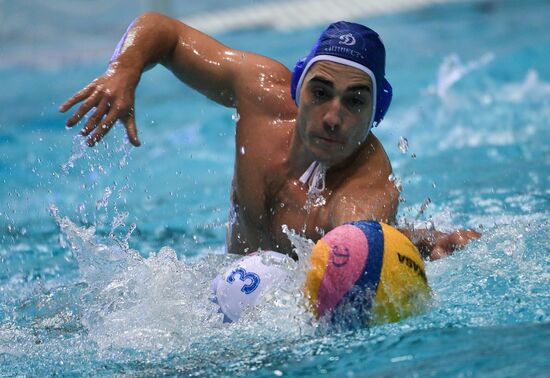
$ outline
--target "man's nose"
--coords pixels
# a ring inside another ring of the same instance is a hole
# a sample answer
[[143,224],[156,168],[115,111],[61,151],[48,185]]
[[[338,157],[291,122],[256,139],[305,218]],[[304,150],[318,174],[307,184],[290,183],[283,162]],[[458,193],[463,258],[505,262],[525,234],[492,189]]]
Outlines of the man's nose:
[[339,98],[335,97],[331,101],[327,103],[327,108],[323,118],[323,123],[327,132],[335,132],[342,122],[342,105]]

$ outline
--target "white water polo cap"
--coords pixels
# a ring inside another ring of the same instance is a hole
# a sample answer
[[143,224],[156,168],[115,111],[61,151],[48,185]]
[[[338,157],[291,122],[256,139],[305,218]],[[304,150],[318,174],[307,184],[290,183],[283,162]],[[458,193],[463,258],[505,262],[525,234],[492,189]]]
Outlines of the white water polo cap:
[[219,305],[221,311],[224,315],[224,322],[233,322],[238,320],[241,316],[246,307],[253,306],[257,304],[263,294],[270,290],[282,285],[285,281],[288,275],[286,271],[279,266],[285,264],[290,257],[277,252],[269,251],[260,251],[246,256],[232,264],[223,275],[218,275],[213,281],[211,285],[213,296],[212,300]]

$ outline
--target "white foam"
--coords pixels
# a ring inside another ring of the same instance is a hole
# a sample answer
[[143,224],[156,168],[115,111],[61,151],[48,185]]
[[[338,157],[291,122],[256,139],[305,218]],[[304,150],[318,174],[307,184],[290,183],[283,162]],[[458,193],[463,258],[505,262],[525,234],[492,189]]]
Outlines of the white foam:
[[442,100],[446,99],[448,90],[457,82],[472,71],[476,70],[490,63],[494,58],[494,54],[490,53],[486,53],[478,59],[463,63],[457,54],[451,54],[445,58],[438,71],[436,87],[435,89],[437,94]]
[[550,82],[546,82],[540,79],[537,71],[530,69],[526,74],[525,79],[519,83],[513,83],[503,86],[502,91],[499,92],[500,96],[498,97],[501,101],[515,103],[520,103],[530,96],[537,98],[542,98],[550,96]]
[[[224,338],[231,338],[237,328],[241,339],[247,339],[251,342],[261,335],[267,338],[295,338],[313,332],[312,316],[306,309],[302,290],[305,274],[304,263],[297,265],[288,284],[275,290],[268,296],[261,299],[258,305],[245,312],[239,322],[228,325],[222,323],[223,316],[211,300],[210,283],[215,276],[226,269],[239,256],[231,255],[208,254],[193,260],[178,258],[174,249],[167,246],[145,258],[113,237],[101,237],[95,234],[95,229],[79,227],[66,217],[60,217],[56,208],[53,204],[50,210],[78,263],[81,277],[85,284],[80,294],[84,301],[82,305],[82,324],[88,331],[89,337],[103,350],[113,347],[130,348],[143,351],[154,350],[161,356],[177,351],[185,351],[192,346],[199,344],[211,345],[213,338],[222,344],[224,350],[232,343]],[[294,233],[288,232],[289,237],[297,244],[297,253],[301,256],[308,254],[311,242],[298,239]]]

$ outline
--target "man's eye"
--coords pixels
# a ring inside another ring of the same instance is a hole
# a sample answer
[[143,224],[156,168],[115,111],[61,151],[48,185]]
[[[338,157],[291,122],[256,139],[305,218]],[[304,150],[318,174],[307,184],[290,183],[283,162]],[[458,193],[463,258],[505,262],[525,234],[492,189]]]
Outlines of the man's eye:
[[355,106],[362,106],[366,104],[366,102],[361,98],[353,98],[352,101],[352,105]]
[[351,97],[348,102],[351,109],[355,111],[360,111],[364,108],[367,103],[367,102],[364,98],[360,97]]
[[317,100],[320,100],[325,98],[326,96],[326,92],[324,89],[320,88],[316,88],[312,90],[313,97]]

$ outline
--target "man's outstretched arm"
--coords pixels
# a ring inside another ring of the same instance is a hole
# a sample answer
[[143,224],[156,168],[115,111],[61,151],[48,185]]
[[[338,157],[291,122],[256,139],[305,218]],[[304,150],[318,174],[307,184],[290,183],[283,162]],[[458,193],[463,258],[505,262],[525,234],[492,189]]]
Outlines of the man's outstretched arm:
[[[470,229],[460,229],[448,233],[438,231],[434,229],[420,229],[397,227],[398,230],[410,239],[420,252],[423,258],[434,260],[450,255],[456,250],[464,248],[471,240],[479,238],[482,234]],[[394,210],[397,206],[393,204],[393,198],[395,194],[392,189],[388,191],[372,192],[368,194],[376,197],[379,202],[377,205],[359,205],[356,200],[350,200],[354,198],[360,199],[365,194],[355,193],[357,194],[349,193],[344,197],[351,199],[341,203],[341,205],[336,207],[333,216],[333,225],[337,226],[351,221],[366,220],[374,220],[390,224],[394,224],[394,219],[395,215]]]
[[410,239],[417,248],[423,257],[432,260],[436,260],[450,255],[456,250],[464,248],[471,240],[481,237],[481,234],[474,230],[470,229],[460,229],[447,233],[438,231],[434,229],[421,229],[399,228],[397,229]]
[[122,122],[127,130],[128,137],[133,145],[139,146],[135,118],[134,94],[142,73],[159,62],[172,71],[182,81],[217,102],[225,106],[236,106],[237,100],[244,96],[254,96],[253,85],[251,90],[246,77],[256,77],[259,69],[281,72],[289,71],[276,61],[257,55],[231,49],[212,38],[172,18],[155,13],[149,12],[137,18],[129,27],[112,58],[107,71],[74,95],[58,108],[61,112],[65,112],[78,103],[83,103],[67,121],[67,127],[74,127],[91,109],[95,108],[80,132],[86,136],[92,135],[88,140],[90,147],[101,140],[118,119]]
[[[357,180],[343,189],[332,207],[331,216],[331,223],[333,227],[352,221],[367,220],[373,220],[390,224],[395,224],[395,218],[398,207],[399,192],[392,181],[386,180],[380,180],[381,186],[368,188],[361,184],[361,180]],[[455,250],[464,248],[471,240],[479,238],[482,234],[470,229],[461,229],[447,233],[438,231],[434,229],[420,229],[397,227],[397,229],[410,239],[424,258],[435,260],[452,254]]]

